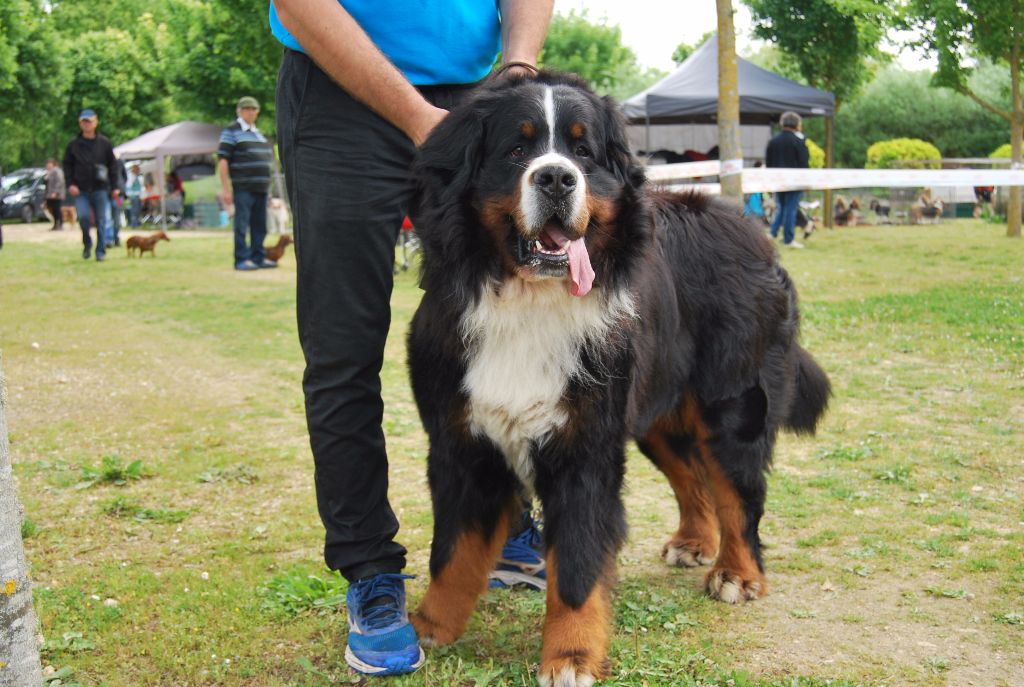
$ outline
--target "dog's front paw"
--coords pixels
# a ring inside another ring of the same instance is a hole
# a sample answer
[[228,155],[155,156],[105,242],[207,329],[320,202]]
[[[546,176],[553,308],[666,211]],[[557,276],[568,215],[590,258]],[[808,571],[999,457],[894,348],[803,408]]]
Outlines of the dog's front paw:
[[576,655],[542,661],[538,677],[539,687],[590,687],[599,679],[607,675],[609,671],[606,659],[598,665],[588,665],[589,661],[584,656]]
[[420,609],[410,616],[410,621],[414,627],[421,645],[426,647],[447,645],[452,643],[462,634],[459,630],[445,626]]
[[767,583],[763,576],[759,574],[745,576],[736,571],[720,568],[710,570],[705,582],[707,592],[710,597],[731,604],[736,604],[760,598],[767,594]]
[[673,538],[662,547],[662,557],[668,565],[678,567],[695,567],[709,565],[714,562],[714,551],[707,548],[702,542],[692,539],[683,539]]

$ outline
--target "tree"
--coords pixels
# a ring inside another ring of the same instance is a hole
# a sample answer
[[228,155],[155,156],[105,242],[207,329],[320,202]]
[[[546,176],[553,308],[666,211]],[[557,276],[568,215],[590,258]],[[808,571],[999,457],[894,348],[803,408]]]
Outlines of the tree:
[[[953,90],[930,87],[930,71],[907,71],[893,65],[880,71],[861,93],[847,103],[835,118],[834,155],[835,165],[839,167],[864,167],[867,148],[876,141],[898,138],[919,138],[929,141],[948,157],[984,157],[1008,138],[1004,120]],[[969,79],[973,87],[1000,106],[1009,106],[1009,75],[1007,69],[986,63]],[[821,119],[807,119],[804,125],[808,136],[822,140],[824,125]]]
[[684,42],[680,43],[672,54],[672,60],[677,65],[682,64],[691,54],[705,43],[708,39],[714,35],[715,31],[706,31],[694,45],[690,45]]
[[[1024,60],[1024,0],[910,0],[909,7],[913,24],[922,35],[918,43],[933,51],[938,56],[938,67],[933,78],[933,84],[952,89],[970,98],[980,106],[1002,118],[1009,124],[1013,166],[1021,165],[1024,139],[1024,102],[1021,91],[1021,72]],[[968,78],[976,68],[979,57],[1010,66],[1011,103],[1009,108],[999,107],[972,88]],[[1011,187],[1007,208],[1008,219],[1007,236],[1021,238],[1021,187]]]
[[[737,59],[735,48],[735,33],[731,0],[716,0],[718,32],[718,126],[720,157],[722,168],[720,175],[722,195],[733,200],[742,205],[742,148],[739,121],[739,97]],[[728,169],[738,159],[740,169]]]
[[[893,21],[892,11],[887,5],[873,0],[744,0],[753,13],[754,36],[774,42],[796,66],[810,86],[834,92],[835,98],[835,113],[839,112],[843,102],[854,96],[871,77],[873,64],[888,59],[879,46],[887,28]],[[834,153],[832,120],[827,120],[825,134],[826,167],[833,167]],[[830,205],[830,194],[826,191],[826,205]]]
[[256,97],[261,105],[260,129],[269,135],[275,132],[275,89],[283,48],[270,32],[266,0],[175,0],[169,22],[174,37],[171,70],[176,76],[173,83],[179,106],[184,114],[208,121],[226,121],[234,119],[235,107],[240,96],[249,95]]
[[7,395],[2,369],[0,367],[0,627],[5,628],[0,634],[0,687],[16,687],[42,684],[42,676],[37,638],[37,620],[34,610],[21,534],[22,512],[15,492],[10,460],[6,418]]
[[64,56],[64,45],[54,29],[54,24],[43,10],[38,0],[4,0],[0,5],[0,132],[0,160],[12,167],[36,161],[44,155],[60,125],[54,111],[62,112],[67,78]]
[[573,9],[568,15],[556,14],[552,19],[539,61],[543,66],[576,73],[585,79],[596,91],[606,94],[615,89],[627,73],[640,73],[635,54],[632,50],[622,45],[621,30],[617,25],[610,26],[604,21],[595,24],[590,22],[586,10],[578,15]]

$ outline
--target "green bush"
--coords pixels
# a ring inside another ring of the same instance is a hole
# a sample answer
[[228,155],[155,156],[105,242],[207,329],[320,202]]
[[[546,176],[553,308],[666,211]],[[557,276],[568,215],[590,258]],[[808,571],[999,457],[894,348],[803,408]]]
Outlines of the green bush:
[[1008,159],[1012,157],[1012,147],[1010,143],[1006,143],[998,148],[996,150],[989,154],[989,158],[1006,158]]
[[932,144],[919,139],[905,138],[897,138],[874,143],[868,148],[866,168],[873,169],[904,168],[918,169],[927,168],[938,169],[941,165],[937,162],[929,164],[913,161],[932,160],[940,160],[941,152]]
[[823,168],[825,163],[825,155],[824,150],[809,138],[806,138],[806,143],[809,153],[809,167],[817,169]]

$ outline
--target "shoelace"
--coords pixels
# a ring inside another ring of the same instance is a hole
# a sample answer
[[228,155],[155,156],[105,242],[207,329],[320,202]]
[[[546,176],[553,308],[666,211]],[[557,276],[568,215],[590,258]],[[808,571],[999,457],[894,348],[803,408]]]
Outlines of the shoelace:
[[361,606],[362,624],[370,629],[383,629],[398,622],[403,618],[399,600],[404,594],[403,580],[414,579],[412,575],[384,574],[373,577],[365,583],[361,583],[357,593],[361,599]]

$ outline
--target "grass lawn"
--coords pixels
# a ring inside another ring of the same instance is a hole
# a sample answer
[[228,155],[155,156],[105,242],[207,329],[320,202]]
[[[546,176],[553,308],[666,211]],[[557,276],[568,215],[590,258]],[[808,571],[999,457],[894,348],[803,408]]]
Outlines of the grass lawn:
[[[27,517],[23,527],[44,639],[43,664],[57,671],[48,684],[122,687],[362,684],[344,665],[344,583],[324,570],[300,386],[303,362],[295,330],[293,253],[274,271],[234,273],[229,232],[174,232],[155,258],[129,259],[115,249],[104,264],[81,260],[77,231],[51,234],[41,225],[4,227],[6,244],[0,254],[0,343],[9,392],[12,459]],[[836,395],[818,437],[780,439],[763,528],[771,595],[741,608],[710,601],[701,594],[702,571],[670,569],[658,559],[662,543],[676,528],[676,509],[669,487],[653,467],[631,448],[626,485],[631,536],[620,557],[612,662],[615,685],[1024,685],[1024,245],[996,225],[965,220],[924,227],[866,227],[819,231],[803,250],[782,255],[803,297],[803,341],[831,375]],[[538,660],[544,597],[525,591],[488,592],[463,638],[450,648],[430,651],[425,669],[390,685],[529,685]],[[399,275],[393,300],[394,322],[383,376],[393,504],[402,522],[401,541],[409,547],[413,602],[426,590],[431,516],[425,481],[425,441],[406,380],[403,336],[420,294],[412,272]]]

